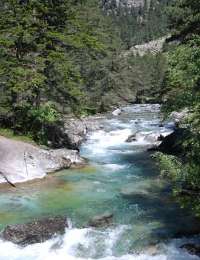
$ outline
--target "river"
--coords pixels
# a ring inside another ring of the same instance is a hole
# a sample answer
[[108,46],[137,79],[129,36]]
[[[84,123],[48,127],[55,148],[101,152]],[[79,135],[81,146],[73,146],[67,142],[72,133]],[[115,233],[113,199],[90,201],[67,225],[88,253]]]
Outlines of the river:
[[[123,113],[117,117],[110,116],[102,121],[104,128],[89,134],[87,140],[81,147],[81,155],[89,160],[89,165],[81,169],[64,170],[49,176],[43,180],[18,185],[16,189],[0,188],[0,229],[8,224],[28,222],[35,218],[53,215],[64,215],[68,216],[70,228],[66,229],[65,235],[57,237],[43,243],[20,247],[8,242],[0,241],[0,260],[82,260],[86,259],[117,260],[181,260],[200,259],[196,256],[192,256],[180,248],[183,243],[198,240],[198,237],[189,239],[183,238],[175,239],[178,235],[187,233],[190,229],[193,221],[189,211],[181,209],[171,196],[170,185],[165,181],[160,179],[158,170],[147,149],[149,143],[142,137],[137,141],[130,143],[124,142],[132,132],[166,131],[165,127],[160,127],[160,107],[156,105],[135,105],[123,108]],[[102,228],[86,228],[87,222],[93,217],[107,212],[113,214],[113,225]]]

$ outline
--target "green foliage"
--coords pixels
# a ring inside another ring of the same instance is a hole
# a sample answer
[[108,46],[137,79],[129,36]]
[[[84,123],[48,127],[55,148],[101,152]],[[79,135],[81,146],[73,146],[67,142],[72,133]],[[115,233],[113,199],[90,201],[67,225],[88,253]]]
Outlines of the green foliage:
[[[104,17],[96,1],[87,0],[83,1],[62,0],[56,1],[38,1],[32,0],[28,1],[10,0],[5,0],[0,5],[0,90],[1,94],[0,99],[1,108],[0,112],[0,116],[6,118],[5,122],[16,131],[33,135],[34,139],[41,141],[45,139],[45,125],[54,123],[58,121],[58,111],[80,114],[94,110],[88,94],[93,86],[95,92],[97,87],[101,90],[99,96],[106,90],[105,77],[107,76],[112,55],[116,50],[116,46],[115,42],[121,42],[116,39],[115,33],[109,25],[109,18]],[[99,110],[97,105],[95,111]],[[104,70],[103,75],[100,73]]]
[[183,206],[191,205],[196,215],[200,215],[199,185],[200,183],[200,31],[199,27],[200,19],[200,2],[191,0],[176,0],[169,9],[170,22],[172,30],[172,35],[171,40],[178,40],[178,43],[175,48],[167,53],[168,68],[163,89],[164,96],[167,101],[164,107],[164,111],[170,112],[174,110],[180,110],[185,108],[189,108],[189,115],[186,122],[187,127],[191,134],[180,141],[183,148],[184,154],[181,155],[183,164],[184,171],[181,171],[174,175],[179,177],[176,181],[181,181],[182,185],[176,190],[176,194],[182,194],[184,197],[180,197],[180,201]]
[[168,102],[166,108],[172,111],[175,110],[179,110],[185,107],[193,107],[199,101],[199,97],[200,91],[199,93],[198,85],[200,81],[200,52],[199,43],[200,37],[198,38],[196,37],[195,39],[188,42],[188,44],[183,44],[177,47],[171,52],[167,54],[168,64],[168,70],[166,75],[167,87],[164,92],[167,92]]
[[59,114],[55,108],[49,103],[45,103],[47,104],[41,105],[39,109],[32,109],[28,110],[31,118],[36,119],[42,123],[49,123],[47,124],[53,123],[59,120]]
[[[200,112],[199,108],[200,96],[200,91],[199,87],[200,81],[200,36],[198,30],[194,30],[192,36],[190,31],[185,31],[184,38],[173,50],[167,53],[168,67],[164,89],[163,90],[166,94],[167,101],[164,107],[167,111],[179,110],[187,107],[190,111],[190,117],[187,122],[191,132],[191,139],[183,143],[188,151],[188,156],[190,155],[194,156],[199,149],[199,118]],[[200,13],[200,5],[196,1],[178,0],[170,9],[171,22],[175,28],[175,34],[172,35],[172,39],[178,35],[182,35],[182,31],[191,21],[192,17]],[[187,12],[191,13],[189,17],[184,17]],[[187,149],[188,147],[192,148],[191,152]]]
[[180,159],[175,156],[163,154],[164,153],[157,152],[152,156],[155,160],[159,168],[161,173],[161,177],[169,180],[172,185],[173,194],[175,198],[182,208],[189,208],[193,211],[196,216],[200,217],[200,203],[199,190],[198,186],[200,181],[199,173],[196,168],[192,170],[191,164],[184,164]]
[[162,65],[164,58],[159,56],[131,57],[128,60],[120,55],[124,46],[128,47],[134,44],[150,40],[166,33],[166,16],[163,11],[169,0],[151,1],[149,6],[146,0],[144,7],[130,9],[126,6],[113,8],[114,0],[108,9],[103,13],[99,0],[60,0],[56,1],[28,0],[5,0],[0,2],[0,122],[1,126],[12,128],[15,132],[31,135],[36,141],[47,144],[49,125],[62,124],[61,113],[72,113],[79,116],[107,111],[110,107],[123,101],[133,102],[138,91],[154,87],[151,94],[157,97],[163,76],[164,65]]
[[133,82],[132,87],[136,89],[137,93],[138,102],[152,102],[160,102],[160,94],[164,77],[165,76],[166,66],[166,61],[165,56],[161,53],[157,53],[159,54],[147,54],[142,57],[139,56],[135,57],[130,57],[129,60],[129,64],[132,68]]
[[200,21],[200,3],[199,1],[191,0],[173,0],[172,4],[168,9],[168,13],[171,27],[173,35],[172,39],[178,39],[182,41],[182,42],[186,42],[191,39],[196,35],[199,35],[200,31],[199,25]]
[[183,182],[183,172],[184,172],[182,163],[176,157],[171,155],[167,155],[160,152],[157,152],[152,156],[156,161],[160,169],[162,177],[167,178],[171,180],[176,183]]
[[117,28],[118,28],[119,34],[126,48],[130,48],[134,45],[144,43],[142,42],[147,42],[153,39],[156,39],[166,34],[168,30],[167,26],[168,26],[167,16],[164,10],[168,4],[169,4],[170,0],[145,0],[143,5],[136,7],[135,6],[131,7],[127,5],[121,1],[111,0],[113,1],[104,1],[104,10],[109,14]]
[[19,141],[27,142],[29,143],[33,143],[34,145],[34,142],[31,136],[23,135],[16,134],[18,135],[16,135],[12,129],[4,128],[0,128],[0,135],[5,137],[8,138],[13,139]]

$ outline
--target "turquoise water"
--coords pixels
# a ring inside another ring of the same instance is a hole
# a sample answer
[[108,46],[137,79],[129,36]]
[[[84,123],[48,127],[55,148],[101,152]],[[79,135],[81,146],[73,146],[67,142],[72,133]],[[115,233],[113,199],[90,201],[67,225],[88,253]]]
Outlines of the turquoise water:
[[[36,260],[55,259],[71,260],[78,259],[104,259],[108,260],[119,259],[123,260],[136,259],[160,259],[164,260],[181,259],[198,259],[177,248],[184,240],[172,240],[177,235],[191,230],[191,225],[194,221],[188,212],[179,208],[171,195],[169,184],[159,178],[159,172],[151,157],[150,153],[146,151],[150,141],[145,139],[143,134],[136,142],[128,143],[124,142],[130,134],[136,131],[144,132],[167,131],[167,129],[159,127],[160,119],[159,105],[137,105],[125,108],[119,118],[112,117],[102,120],[103,129],[89,134],[87,141],[81,146],[81,155],[89,160],[89,165],[82,169],[66,170],[53,174],[42,180],[26,184],[17,185],[17,189],[9,188],[0,188],[0,228],[8,224],[28,222],[35,218],[53,215],[66,215],[72,221],[72,228],[66,230],[65,236],[53,239],[44,243],[30,246],[22,249],[10,243],[0,241],[0,260],[14,259],[15,260],[32,259]],[[114,214],[113,225],[100,229],[84,228],[92,217],[103,214],[107,212]],[[157,255],[152,257],[147,249],[153,245],[157,245]],[[53,250],[58,239],[63,241]]]

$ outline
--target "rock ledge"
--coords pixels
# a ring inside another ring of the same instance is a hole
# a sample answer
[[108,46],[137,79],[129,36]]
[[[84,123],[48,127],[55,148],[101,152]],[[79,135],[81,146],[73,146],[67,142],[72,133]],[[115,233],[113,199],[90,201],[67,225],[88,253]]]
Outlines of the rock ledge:
[[13,140],[0,136],[0,183],[14,183],[23,182],[39,178],[45,177],[47,173],[51,173],[59,170],[71,167],[73,165],[82,165],[85,161],[79,155],[78,151],[74,150],[63,149],[53,150],[46,150],[34,145],[27,143]]

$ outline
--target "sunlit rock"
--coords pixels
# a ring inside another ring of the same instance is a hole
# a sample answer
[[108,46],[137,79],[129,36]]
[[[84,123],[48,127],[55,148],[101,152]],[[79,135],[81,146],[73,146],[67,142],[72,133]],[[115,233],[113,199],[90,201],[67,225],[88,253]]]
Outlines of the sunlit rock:
[[73,165],[80,165],[84,164],[84,160],[80,157],[78,152],[74,150],[62,149],[53,150],[43,149],[38,146],[31,144],[19,141],[11,140],[4,137],[0,137],[0,183],[8,182],[9,183],[14,183],[23,182],[39,178],[45,177],[47,173],[51,173],[62,169],[69,168]]
[[121,109],[117,108],[119,109],[114,110],[112,113],[113,116],[119,116],[121,113],[122,112]]

